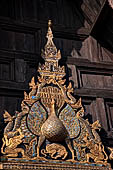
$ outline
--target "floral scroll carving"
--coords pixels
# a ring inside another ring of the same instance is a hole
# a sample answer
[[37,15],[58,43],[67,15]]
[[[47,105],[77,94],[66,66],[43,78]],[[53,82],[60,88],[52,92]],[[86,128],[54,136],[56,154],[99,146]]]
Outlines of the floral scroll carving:
[[45,60],[45,64],[39,65],[38,69],[39,75],[35,81],[34,76],[29,84],[31,90],[28,95],[25,91],[24,94],[24,98],[21,105],[21,112],[16,112],[15,116],[11,116],[6,110],[4,114],[4,120],[8,123],[4,130],[3,144],[1,150],[3,154],[7,159],[12,158],[17,158],[21,159],[43,161],[43,160],[48,162],[53,160],[60,161],[66,161],[76,163],[76,162],[85,163],[99,163],[103,166],[107,166],[108,157],[106,153],[100,137],[96,130],[102,129],[98,120],[91,125],[87,120],[84,119],[84,107],[83,109],[81,98],[78,101],[73,95],[73,89],[70,81],[67,87],[65,83],[66,82],[65,77],[66,75],[64,66],[59,66],[59,61],[61,58],[61,53],[57,49],[53,41],[53,34],[51,28],[51,21],[49,21],[48,27],[47,38],[47,42],[45,48],[42,52],[42,56]]

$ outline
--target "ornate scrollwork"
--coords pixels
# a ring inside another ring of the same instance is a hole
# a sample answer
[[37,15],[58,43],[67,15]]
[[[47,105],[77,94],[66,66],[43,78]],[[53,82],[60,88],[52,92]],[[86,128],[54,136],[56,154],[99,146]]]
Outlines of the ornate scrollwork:
[[[4,138],[2,139],[3,141],[3,145],[1,150],[3,154],[7,155],[7,157],[17,157],[19,152],[20,153],[22,154],[22,157],[26,158],[25,154],[24,149],[20,148],[17,148],[18,145],[22,143],[22,140],[24,136],[22,133],[20,128],[18,129],[14,132],[10,132],[11,135],[13,135],[13,137],[8,138],[8,135],[6,134],[4,134]],[[4,148],[5,146],[5,150]]]
[[90,158],[93,159],[94,162],[97,163],[101,163],[106,164],[108,159],[108,157],[104,149],[104,147],[101,141],[100,142],[96,142],[96,140],[92,141],[94,140],[90,140],[88,139],[89,135],[88,132],[84,138],[84,140],[86,144],[86,149],[90,149],[89,150],[86,154],[86,162],[90,162]]
[[48,27],[47,38],[47,42],[41,56],[45,59],[45,64],[39,65],[38,72],[41,75],[37,77],[38,81],[37,82],[33,76],[29,85],[31,90],[29,94],[24,91],[24,99],[21,105],[22,110],[20,113],[16,111],[15,116],[11,116],[7,111],[4,115],[4,120],[8,123],[4,130],[3,145],[1,150],[3,154],[9,158],[14,157],[20,157],[21,159],[25,158],[29,160],[44,160],[48,161],[53,160],[62,160],[69,161],[74,163],[78,161],[78,162],[99,163],[103,165],[107,164],[108,157],[104,149],[104,147],[98,134],[96,130],[102,128],[98,120],[92,124],[83,118],[84,116],[84,109],[82,105],[81,98],[77,101],[72,94],[73,90],[71,82],[69,84],[66,88],[65,81],[65,70],[64,66],[59,66],[58,62],[61,57],[60,51],[58,51],[53,41],[53,36],[51,28],[51,21],[49,21]]

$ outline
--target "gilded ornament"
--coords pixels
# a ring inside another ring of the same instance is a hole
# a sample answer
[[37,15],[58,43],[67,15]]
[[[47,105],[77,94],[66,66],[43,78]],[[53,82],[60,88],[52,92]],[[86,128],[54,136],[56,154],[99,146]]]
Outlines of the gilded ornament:
[[[24,91],[24,98],[21,104],[21,112],[15,112],[15,116],[11,116],[6,110],[4,116],[4,121],[8,123],[4,130],[3,144],[1,150],[4,156],[5,156],[9,159],[24,159],[32,161],[45,161],[50,162],[51,160],[62,161],[67,161],[76,164],[76,162],[81,163],[95,164],[95,165],[99,164],[102,166],[107,166],[108,157],[106,153],[100,137],[97,131],[101,129],[101,126],[98,120],[92,124],[89,123],[89,121],[84,119],[84,107],[83,109],[81,98],[78,101],[73,95],[73,89],[70,81],[67,88],[65,82],[66,82],[65,75],[66,75],[64,66],[61,67],[58,62],[61,58],[60,50],[57,49],[53,41],[53,34],[51,28],[51,22],[50,19],[48,23],[47,42],[45,48],[42,52],[42,56],[46,62],[42,65],[39,65],[38,69],[39,75],[36,82],[34,76],[29,84],[30,90],[29,95]],[[113,154],[113,150],[109,148],[111,150],[110,159],[113,159],[112,152]]]
[[49,153],[50,158],[55,159],[62,158],[62,160],[65,160],[68,154],[68,153],[63,145],[55,143],[51,143],[53,144],[48,144],[46,145],[46,149],[42,149],[41,151],[42,155],[44,155],[46,158]]

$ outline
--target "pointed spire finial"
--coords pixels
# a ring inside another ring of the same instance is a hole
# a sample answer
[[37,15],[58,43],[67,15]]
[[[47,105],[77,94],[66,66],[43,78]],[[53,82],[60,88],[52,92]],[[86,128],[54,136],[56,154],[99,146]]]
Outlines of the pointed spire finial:
[[[51,39],[51,42],[53,38],[53,34],[51,28],[52,23],[50,19],[48,22],[48,29],[47,36],[46,36],[49,42]],[[48,42],[47,41],[47,43],[48,43]]]
[[51,27],[52,23],[50,19],[48,22],[48,27],[47,36],[46,34],[47,39],[48,39],[46,44],[45,47],[45,57],[43,58],[46,58],[47,61],[49,58],[49,61],[51,57],[52,59],[53,57],[54,61],[57,54],[57,49],[53,41],[53,35]]
[[51,20],[48,20],[48,27],[51,27],[52,23]]
[[65,76],[65,70],[64,66],[60,67],[58,63],[58,62],[61,58],[61,54],[59,49],[57,52],[57,49],[53,41],[53,35],[51,27],[52,23],[51,20],[48,20],[48,30],[46,35],[47,41],[47,43],[45,45],[44,50],[42,50],[42,54],[41,54],[44,60],[45,60],[45,64],[41,66],[39,66],[38,71],[42,77],[42,78],[45,77],[51,79],[51,76],[53,79],[57,79],[56,78],[61,80],[61,78]]

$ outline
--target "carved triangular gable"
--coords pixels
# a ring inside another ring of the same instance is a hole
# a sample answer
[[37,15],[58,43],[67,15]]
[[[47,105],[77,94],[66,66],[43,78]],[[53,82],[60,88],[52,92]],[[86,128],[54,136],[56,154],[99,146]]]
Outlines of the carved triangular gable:
[[6,110],[4,116],[4,121],[8,123],[4,130],[3,144],[1,150],[3,155],[1,158],[2,162],[1,164],[1,168],[8,169],[43,169],[44,167],[47,169],[78,169],[84,167],[91,169],[109,169],[108,158],[104,146],[101,141],[100,137],[96,131],[102,128],[98,120],[92,124],[83,118],[84,116],[84,109],[81,102],[81,97],[78,101],[72,96],[73,90],[71,81],[66,88],[65,81],[65,75],[66,75],[64,66],[59,66],[59,60],[61,59],[61,55],[60,50],[58,52],[53,40],[53,36],[51,28],[51,21],[48,22],[47,42],[45,48],[42,52],[42,56],[45,61],[45,64],[39,66],[38,69],[39,76],[38,76],[36,81],[34,76],[29,84],[31,90],[29,94],[24,91],[24,98],[21,104],[21,112],[16,112],[15,116],[11,116]]

